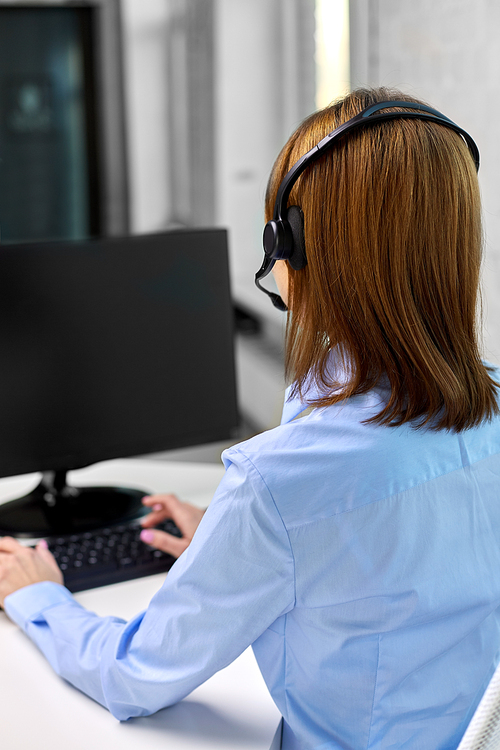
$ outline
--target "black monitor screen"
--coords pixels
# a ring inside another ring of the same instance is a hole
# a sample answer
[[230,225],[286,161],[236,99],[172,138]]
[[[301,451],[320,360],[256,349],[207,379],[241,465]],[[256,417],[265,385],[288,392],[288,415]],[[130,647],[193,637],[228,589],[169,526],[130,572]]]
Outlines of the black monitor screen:
[[225,439],[234,434],[238,421],[235,389],[232,320],[225,230],[176,230],[164,234],[72,242],[51,242],[0,247],[0,477],[38,471],[77,469],[100,460],[141,454]]

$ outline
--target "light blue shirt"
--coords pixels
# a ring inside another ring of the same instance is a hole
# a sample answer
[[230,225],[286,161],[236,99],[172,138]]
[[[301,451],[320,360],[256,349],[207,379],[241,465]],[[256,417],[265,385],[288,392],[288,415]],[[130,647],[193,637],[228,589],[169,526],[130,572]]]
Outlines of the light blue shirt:
[[191,544],[175,564],[147,610],[128,623],[116,618],[100,618],[81,607],[64,587],[46,582],[24,588],[6,598],[6,612],[36,643],[60,675],[106,707],[119,719],[149,714],[178,701],[252,644],[266,683],[284,719],[283,750],[403,750],[443,750],[456,747],[500,656],[500,418],[463,433],[362,424],[380,410],[383,388],[294,420],[304,407],[296,400],[286,402],[282,425],[223,453],[226,474]]

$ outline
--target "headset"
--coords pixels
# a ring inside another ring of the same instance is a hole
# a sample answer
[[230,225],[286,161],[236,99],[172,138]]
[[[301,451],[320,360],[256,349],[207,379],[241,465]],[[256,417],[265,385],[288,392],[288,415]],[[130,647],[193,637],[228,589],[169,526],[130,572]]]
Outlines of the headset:
[[[265,226],[263,236],[264,259],[261,267],[255,276],[255,282],[258,288],[269,296],[274,306],[283,311],[288,309],[279,295],[269,291],[260,284],[260,280],[269,274],[277,260],[287,260],[293,269],[300,270],[307,265],[304,237],[304,222],[302,210],[297,206],[287,207],[289,196],[294,184],[307,167],[316,161],[345,135],[354,130],[374,123],[404,118],[409,119],[419,119],[438,123],[453,130],[462,136],[469,149],[477,170],[479,170],[480,159],[478,147],[469,134],[440,112],[420,103],[404,101],[383,101],[372,105],[364,109],[354,117],[338,127],[330,133],[295,163],[285,176],[278,190],[275,203],[273,217]],[[409,111],[382,111],[395,107]]]

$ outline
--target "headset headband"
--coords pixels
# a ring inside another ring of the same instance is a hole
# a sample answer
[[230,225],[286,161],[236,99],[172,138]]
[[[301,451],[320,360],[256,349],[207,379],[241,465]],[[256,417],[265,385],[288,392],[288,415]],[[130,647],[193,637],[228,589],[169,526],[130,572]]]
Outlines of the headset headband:
[[[336,143],[340,137],[353,130],[378,122],[388,121],[394,119],[417,119],[435,122],[451,129],[461,135],[469,149],[477,170],[479,169],[480,159],[478,147],[469,134],[437,110],[417,102],[399,101],[384,101],[369,106],[352,118],[335,129],[296,162],[285,176],[278,190],[275,203],[273,217],[265,226],[263,240],[265,257],[262,265],[255,277],[256,285],[270,296],[275,306],[283,310],[287,310],[280,296],[268,291],[258,282],[269,274],[277,259],[289,259],[293,252],[293,235],[287,216],[289,195],[297,179],[307,167],[318,159]],[[415,111],[402,111],[393,112],[382,111],[396,107]]]

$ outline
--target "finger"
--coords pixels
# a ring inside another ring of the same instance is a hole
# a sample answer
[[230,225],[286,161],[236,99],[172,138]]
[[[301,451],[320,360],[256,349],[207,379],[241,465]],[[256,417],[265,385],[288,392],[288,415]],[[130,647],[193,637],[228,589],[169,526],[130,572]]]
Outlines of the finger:
[[150,527],[154,526],[158,524],[166,518],[168,514],[162,511],[163,512],[152,512],[145,516],[140,519],[140,525],[144,527]]
[[169,494],[158,494],[144,497],[142,501],[144,505],[151,508],[152,512],[141,519],[140,524],[146,528],[154,526],[167,518],[173,518],[179,511],[183,504],[175,495]]
[[141,532],[140,536],[141,540],[155,548],[168,553],[177,558],[181,555],[188,545],[188,540],[176,537],[163,531],[152,529],[146,529]]
[[160,502],[156,499],[152,497],[151,498],[147,497],[149,498],[143,498],[142,501],[143,505],[144,505],[151,508],[151,510],[156,511],[162,511],[164,507],[162,502]]
[[59,567],[53,555],[48,548],[46,540],[42,540],[36,545],[36,550],[39,555],[43,559],[54,568],[59,570]]
[[142,499],[143,504],[156,510],[160,510],[181,504],[181,502],[174,494],[168,493],[157,494],[146,496]]
[[14,538],[6,536],[0,538],[0,551],[5,552],[12,553],[21,551],[25,548],[17,542]]

